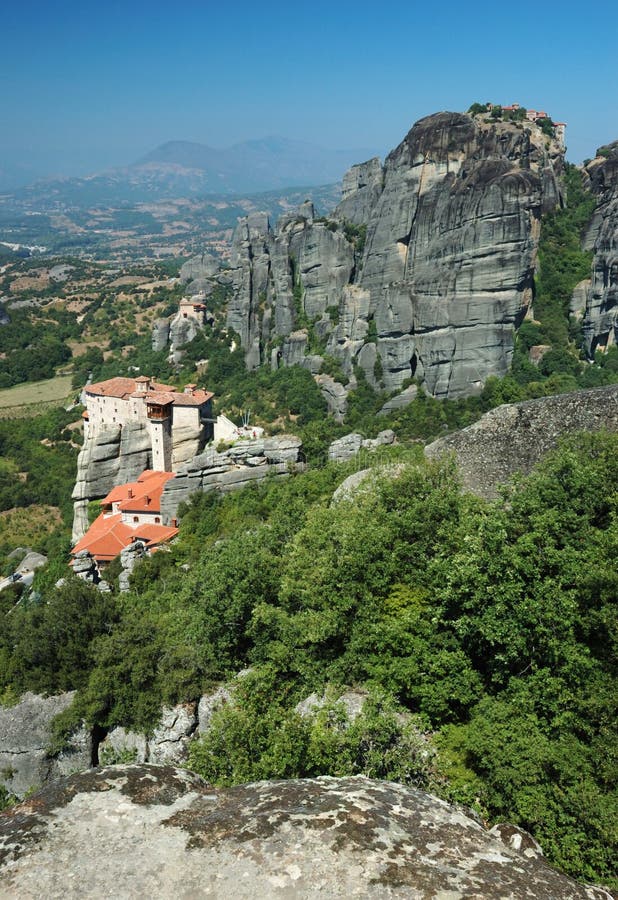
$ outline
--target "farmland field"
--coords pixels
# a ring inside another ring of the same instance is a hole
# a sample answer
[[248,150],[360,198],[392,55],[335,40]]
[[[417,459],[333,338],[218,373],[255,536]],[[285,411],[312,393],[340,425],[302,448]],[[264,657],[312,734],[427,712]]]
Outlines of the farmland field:
[[21,417],[35,414],[43,409],[56,405],[60,406],[72,394],[71,375],[62,375],[54,378],[38,382],[31,382],[0,390],[0,418],[15,417]]

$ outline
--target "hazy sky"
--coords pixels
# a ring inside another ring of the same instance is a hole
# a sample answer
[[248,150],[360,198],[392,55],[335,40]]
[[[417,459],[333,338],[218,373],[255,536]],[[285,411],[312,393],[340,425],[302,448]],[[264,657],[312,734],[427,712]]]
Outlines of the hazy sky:
[[568,157],[575,162],[593,154],[597,146],[618,138],[618,2],[597,0],[589,5],[567,2],[433,2],[373,3],[323,0],[178,2],[70,2],[6,0],[0,12],[0,166],[33,165],[40,173],[83,173],[130,162],[166,140],[193,140],[221,147],[246,139],[275,134],[334,148],[373,148],[383,154],[394,147],[418,118],[439,110],[464,110],[474,101],[512,102],[547,111],[556,120],[567,122]]

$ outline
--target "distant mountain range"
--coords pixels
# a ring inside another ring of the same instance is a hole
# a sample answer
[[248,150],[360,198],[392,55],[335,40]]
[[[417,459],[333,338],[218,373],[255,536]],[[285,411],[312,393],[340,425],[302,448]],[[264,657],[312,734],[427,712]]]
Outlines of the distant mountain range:
[[13,191],[8,183],[3,189],[11,192],[15,199],[39,205],[110,205],[156,201],[170,198],[203,196],[210,194],[238,195],[298,186],[322,185],[339,181],[350,166],[377,154],[369,149],[331,150],[277,136],[240,143],[226,149],[217,149],[198,143],[175,141],[165,143],[131,165],[84,177],[41,180]]

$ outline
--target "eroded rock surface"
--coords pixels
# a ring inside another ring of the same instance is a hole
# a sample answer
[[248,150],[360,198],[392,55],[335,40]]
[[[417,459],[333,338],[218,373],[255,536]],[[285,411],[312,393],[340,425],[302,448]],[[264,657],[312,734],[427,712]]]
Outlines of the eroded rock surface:
[[434,458],[450,453],[455,455],[464,488],[486,498],[496,497],[498,486],[505,483],[516,473],[528,474],[545,454],[556,447],[561,438],[579,432],[594,432],[604,429],[614,432],[618,430],[618,384],[607,387],[580,391],[501,406],[489,412],[471,426],[435,441],[424,448],[427,457]]
[[577,883],[547,866],[537,854],[515,849],[512,830],[507,831],[508,845],[469,816],[428,794],[396,784],[357,778],[329,778],[257,783],[229,789],[214,789],[186,770],[141,765],[112,767],[77,775],[47,789],[0,818],[0,897],[34,898],[108,896],[112,884],[116,896],[133,897],[303,898],[366,897],[445,898],[568,900],[612,897],[606,890]]
[[582,306],[582,292],[585,297],[585,311],[583,321],[584,343],[590,359],[596,350],[603,350],[616,343],[618,336],[618,141],[597,150],[597,157],[585,168],[592,191],[597,195],[598,201],[588,233],[586,246],[594,252],[591,283],[578,285],[573,297],[572,308]]

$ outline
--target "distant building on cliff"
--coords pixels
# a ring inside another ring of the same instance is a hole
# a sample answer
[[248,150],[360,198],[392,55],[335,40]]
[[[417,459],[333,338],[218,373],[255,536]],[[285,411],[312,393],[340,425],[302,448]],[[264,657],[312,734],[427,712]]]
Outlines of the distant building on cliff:
[[86,386],[83,392],[83,401],[86,407],[84,427],[85,441],[91,439],[103,428],[116,425],[124,426],[131,423],[147,423],[152,443],[152,468],[157,471],[168,472],[172,470],[172,453],[175,433],[183,429],[195,433],[203,430],[203,443],[213,438],[211,393],[197,388],[194,384],[187,385],[183,391],[179,391],[174,387],[156,382],[145,375],[137,378],[119,377]]

